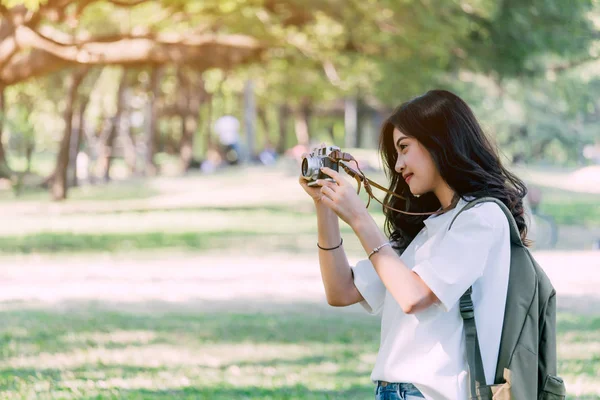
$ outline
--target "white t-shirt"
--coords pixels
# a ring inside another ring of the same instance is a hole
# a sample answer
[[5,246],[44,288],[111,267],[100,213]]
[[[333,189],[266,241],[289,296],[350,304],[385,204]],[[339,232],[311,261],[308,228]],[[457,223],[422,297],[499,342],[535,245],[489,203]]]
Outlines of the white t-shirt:
[[493,383],[499,350],[506,298],[510,265],[510,233],[507,218],[496,203],[482,203],[462,213],[448,230],[449,225],[455,215],[467,203],[461,199],[453,210],[442,215],[429,217],[425,222],[425,226],[401,255],[403,262],[423,279],[440,300],[441,304],[432,305],[428,309],[412,314],[405,314],[381,281],[369,260],[360,261],[353,269],[355,284],[365,300],[361,303],[368,312],[375,314],[382,312],[381,323],[381,343],[371,379],[392,382],[413,383],[428,400],[467,400],[469,392],[468,368],[462,319],[459,308],[459,298],[472,285],[475,318],[487,384]]

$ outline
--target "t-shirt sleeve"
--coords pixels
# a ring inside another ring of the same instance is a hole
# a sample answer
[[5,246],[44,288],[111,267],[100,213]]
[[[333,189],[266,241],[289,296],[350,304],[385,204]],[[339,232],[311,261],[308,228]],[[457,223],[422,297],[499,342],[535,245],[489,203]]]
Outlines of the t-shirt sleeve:
[[[490,203],[475,207],[460,214],[438,245],[432,251],[430,257],[418,263],[413,269],[423,280],[440,301],[442,308],[447,311],[453,308],[463,294],[476,280],[482,276],[492,247],[500,244],[504,230],[499,226],[504,215],[502,211],[497,205]],[[497,210],[489,209],[494,206]]]
[[381,310],[383,306],[385,297],[386,289],[383,283],[369,260],[365,259],[360,261],[352,268],[354,283],[356,287],[364,299],[365,300],[360,302],[364,309],[371,314],[378,314]]

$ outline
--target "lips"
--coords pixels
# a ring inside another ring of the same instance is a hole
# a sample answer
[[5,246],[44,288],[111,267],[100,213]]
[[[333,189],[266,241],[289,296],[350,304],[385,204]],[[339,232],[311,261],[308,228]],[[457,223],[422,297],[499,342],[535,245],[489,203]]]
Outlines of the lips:
[[405,179],[406,183],[408,183],[412,177],[413,175],[414,174],[410,173],[402,177]]

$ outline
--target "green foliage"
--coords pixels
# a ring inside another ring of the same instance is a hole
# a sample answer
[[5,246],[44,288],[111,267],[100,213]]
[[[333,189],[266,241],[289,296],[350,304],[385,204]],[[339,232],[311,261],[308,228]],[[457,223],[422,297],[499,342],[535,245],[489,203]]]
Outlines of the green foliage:
[[59,139],[63,125],[60,110],[57,106],[60,97],[56,96],[59,92],[53,84],[51,77],[25,82],[5,88],[6,103],[5,108],[6,116],[5,120],[8,136],[8,148],[14,150],[16,154],[22,154],[24,144],[34,139],[36,150],[43,151],[50,147],[54,147],[55,141]]
[[[314,109],[325,108],[348,97],[368,98],[385,110],[434,87],[446,87],[466,97],[490,127],[510,156],[568,164],[580,162],[580,148],[597,137],[599,76],[597,65],[565,72],[555,66],[598,58],[598,48],[600,4],[592,0],[575,0],[565,7],[562,0],[508,0],[500,2],[485,0],[432,2],[412,0],[401,1],[281,0],[214,0],[198,1],[176,0],[147,1],[132,7],[122,7],[111,2],[98,0],[90,3],[74,18],[78,8],[74,2],[63,11],[73,19],[50,21],[44,17],[41,24],[54,29],[65,37],[106,37],[132,34],[163,35],[177,42],[185,34],[195,39],[209,33],[218,36],[234,34],[257,39],[266,51],[250,65],[241,66],[232,61],[231,68],[202,71],[208,92],[214,95],[211,116],[205,104],[199,112],[205,120],[228,112],[242,118],[240,97],[246,80],[253,79],[258,104],[275,120],[273,109],[283,104],[296,108],[307,105]],[[45,78],[41,78],[7,89],[10,106],[23,100],[15,92],[24,93],[36,102],[25,102],[35,129],[38,150],[55,147],[62,131],[61,106],[65,94],[62,83],[67,70]],[[98,79],[88,78],[81,87],[81,94],[92,93],[87,113],[89,126],[99,128],[99,123],[113,113],[120,69],[108,66]],[[141,62],[132,72],[130,86],[135,99],[148,99],[148,66]],[[178,65],[168,65],[161,79],[162,102],[173,104],[178,92],[174,71]],[[23,4],[35,11],[44,1],[28,1]],[[160,123],[164,131],[173,132],[172,121]],[[204,133],[209,130],[208,121],[198,129]],[[476,76],[475,80],[462,80],[465,74]],[[16,2],[4,0],[3,4],[14,6]],[[520,132],[527,132],[527,137],[520,137]],[[92,72],[99,75],[101,67]]]
[[6,115],[0,115],[0,123],[3,123],[7,129],[9,136],[9,147],[25,153],[28,148],[34,146],[35,142],[35,129],[31,119],[29,119],[28,110],[21,106],[17,106],[10,110],[10,112]]
[[37,11],[40,7],[48,2],[48,0],[1,0],[0,3],[1,4],[9,8],[17,6],[22,5],[31,11]]
[[[466,14],[471,21],[471,30],[464,45],[469,60],[465,60],[465,65],[474,67],[488,73],[494,73],[501,77],[512,77],[542,73],[546,70],[548,56],[568,58],[578,58],[588,55],[589,46],[597,35],[598,29],[593,24],[589,14],[598,6],[591,0],[577,0],[569,3],[569,8],[560,0],[509,0],[500,2],[490,2],[484,15],[475,7],[470,8]],[[493,3],[493,8],[488,7]]]

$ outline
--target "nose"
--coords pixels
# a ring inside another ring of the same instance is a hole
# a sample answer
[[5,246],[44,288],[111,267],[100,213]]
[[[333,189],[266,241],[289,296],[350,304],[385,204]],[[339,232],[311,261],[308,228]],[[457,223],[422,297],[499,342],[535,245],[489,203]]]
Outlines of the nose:
[[402,173],[405,168],[405,163],[402,156],[398,156],[395,167],[395,171],[400,174],[402,174]]

